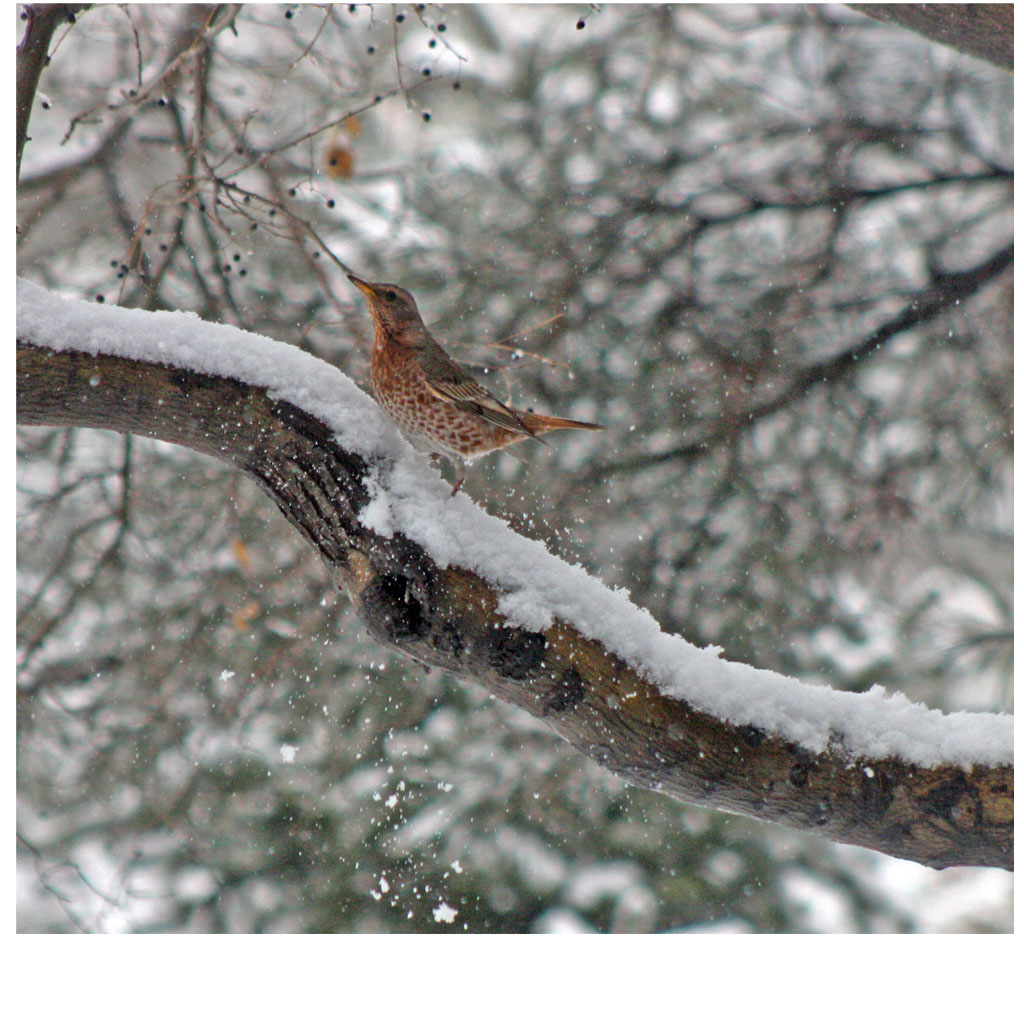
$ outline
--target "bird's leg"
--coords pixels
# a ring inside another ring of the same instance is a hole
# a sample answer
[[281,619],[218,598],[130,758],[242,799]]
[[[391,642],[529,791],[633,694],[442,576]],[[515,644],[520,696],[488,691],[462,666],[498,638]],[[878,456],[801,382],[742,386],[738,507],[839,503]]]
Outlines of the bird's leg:
[[449,497],[453,497],[461,488],[465,479],[465,463],[460,459],[458,460],[452,457],[438,453],[433,453],[429,455],[430,460],[434,465],[444,459],[453,469],[456,476],[456,480]]
[[449,456],[448,460],[455,472],[456,480],[449,497],[453,497],[461,488],[465,480],[466,470],[466,463],[461,459]]

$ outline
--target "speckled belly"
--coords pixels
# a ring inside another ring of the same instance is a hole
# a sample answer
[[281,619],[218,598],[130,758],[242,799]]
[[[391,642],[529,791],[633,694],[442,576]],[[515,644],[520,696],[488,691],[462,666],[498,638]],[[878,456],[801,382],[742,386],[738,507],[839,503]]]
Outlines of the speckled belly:
[[515,435],[436,397],[429,389],[418,366],[412,361],[375,360],[372,369],[371,383],[374,396],[414,447],[421,450],[469,461],[518,439]]

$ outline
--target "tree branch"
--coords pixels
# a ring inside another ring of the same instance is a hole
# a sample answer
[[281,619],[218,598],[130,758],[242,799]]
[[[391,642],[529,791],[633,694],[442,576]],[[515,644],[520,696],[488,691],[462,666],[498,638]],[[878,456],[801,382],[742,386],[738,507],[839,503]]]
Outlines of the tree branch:
[[[365,458],[341,447],[324,422],[293,404],[271,398],[264,388],[181,366],[156,364],[123,357],[45,347],[22,335],[18,347],[18,417],[21,424],[95,427],[159,438],[217,458],[251,476],[274,500],[285,516],[320,554],[334,583],[348,592],[361,619],[376,639],[427,665],[439,666],[540,718],[576,748],[634,784],[659,790],[685,801],[742,814],[938,867],[960,864],[1012,867],[1013,775],[1009,766],[943,764],[926,768],[891,757],[868,761],[853,755],[837,732],[821,754],[755,728],[734,725],[663,693],[601,643],[560,620],[540,632],[514,626],[499,612],[500,589],[463,567],[438,564],[421,545],[398,531],[386,537],[365,526],[359,516],[371,500],[364,482],[370,467]],[[167,359],[174,360],[175,345],[166,345]]]
[[23,150],[28,137],[27,133],[30,115],[40,75],[48,60],[48,47],[53,34],[60,23],[74,20],[75,15],[88,4],[31,4],[25,6],[26,30],[23,38],[17,49],[16,62],[16,171],[19,178]]
[[894,4],[847,4],[853,9],[881,21],[900,25],[926,37],[969,55],[981,58],[1005,69],[1013,71],[1013,5],[990,3],[957,4],[953,3]]
[[931,285],[915,294],[901,311],[877,327],[855,345],[828,358],[800,369],[775,395],[718,419],[697,438],[678,448],[646,454],[634,454],[624,461],[606,463],[594,469],[595,477],[627,469],[636,471],[676,460],[689,461],[706,456],[709,449],[729,444],[762,420],[791,405],[819,385],[835,382],[867,364],[870,357],[906,330],[925,324],[949,309],[954,308],[1013,265],[1013,246],[1009,245],[979,265],[964,271],[934,274]]

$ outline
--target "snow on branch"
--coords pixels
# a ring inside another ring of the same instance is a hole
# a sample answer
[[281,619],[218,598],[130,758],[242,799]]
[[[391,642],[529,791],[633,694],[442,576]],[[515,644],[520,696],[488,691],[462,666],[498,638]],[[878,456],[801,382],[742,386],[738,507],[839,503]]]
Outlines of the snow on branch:
[[[954,863],[1012,864],[1012,716],[983,713],[943,714],[876,687],[864,695],[840,692],[722,659],[718,648],[701,649],[662,631],[651,615],[575,566],[569,566],[450,489],[399,434],[373,401],[339,370],[288,345],[187,314],[119,309],[56,297],[23,280],[18,284],[19,420],[31,424],[80,424],[150,434],[216,455],[252,474],[321,554],[378,638],[430,664],[441,665],[544,718],[561,736],[626,778],[688,800],[760,817],[939,866]],[[133,391],[131,404],[120,400],[126,386]]]

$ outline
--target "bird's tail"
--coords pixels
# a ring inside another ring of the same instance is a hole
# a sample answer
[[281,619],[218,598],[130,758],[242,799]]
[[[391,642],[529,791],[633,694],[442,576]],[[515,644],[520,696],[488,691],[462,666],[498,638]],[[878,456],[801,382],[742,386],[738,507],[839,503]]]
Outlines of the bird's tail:
[[603,425],[593,423],[543,415],[524,411],[517,411],[521,421],[531,434],[540,434],[559,429],[571,429],[600,430],[605,429]]

